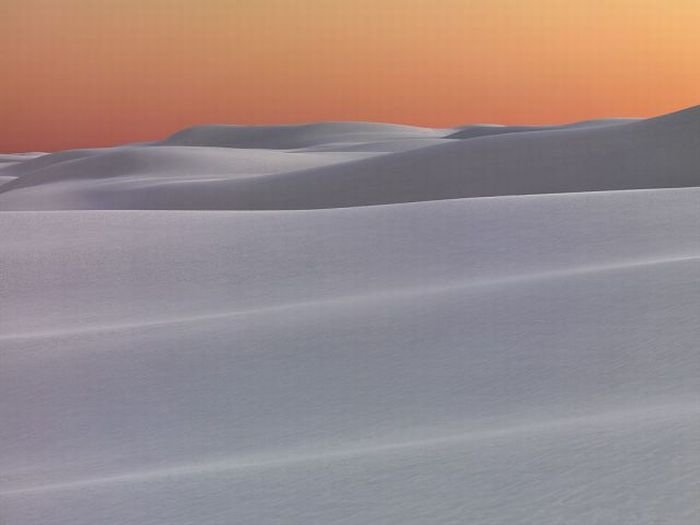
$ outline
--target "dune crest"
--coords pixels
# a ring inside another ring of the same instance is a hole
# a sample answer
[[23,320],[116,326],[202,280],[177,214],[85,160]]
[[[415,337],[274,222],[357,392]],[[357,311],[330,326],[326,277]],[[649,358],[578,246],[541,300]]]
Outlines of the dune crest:
[[335,142],[357,142],[426,137],[440,137],[444,131],[405,125],[364,122],[323,122],[310,124],[270,126],[242,126],[220,125],[198,126],[179,131],[161,143],[167,145],[206,146],[265,149],[293,149]]
[[559,126],[518,127],[477,125],[441,130],[372,123],[336,123],[278,126],[206,126],[183,130],[158,143],[0,157],[0,473],[0,521],[5,525],[78,525],[381,524],[422,525],[426,523],[696,525],[700,510],[700,419],[700,323],[700,107],[654,118],[592,121]]
[[[158,145],[77,151],[44,156],[2,169],[0,175],[17,177],[0,187],[0,208],[5,209],[149,209],[254,210],[334,208],[488,196],[686,187],[697,186],[700,180],[696,167],[700,162],[700,109],[692,108],[669,115],[643,120],[627,119],[591,121],[556,127],[469,127],[457,132],[372,123],[335,123],[292,126],[209,126],[184,130]],[[109,176],[109,186],[102,179]]]

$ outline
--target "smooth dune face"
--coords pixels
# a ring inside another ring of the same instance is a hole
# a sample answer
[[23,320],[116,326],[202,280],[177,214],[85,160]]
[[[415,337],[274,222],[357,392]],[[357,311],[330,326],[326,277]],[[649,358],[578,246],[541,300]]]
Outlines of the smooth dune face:
[[442,130],[372,123],[334,123],[288,126],[210,126],[183,130],[160,142],[116,149],[84,150],[48,155],[3,169],[0,173],[18,178],[0,187],[0,205],[5,209],[130,209],[257,210],[333,208],[487,196],[687,187],[697,186],[700,160],[700,106],[645,120],[605,120],[552,127],[508,127],[484,126]]
[[116,147],[0,157],[0,515],[3,525],[192,525],[337,523],[342,524],[550,524],[695,525],[700,515],[697,488],[700,483],[700,324],[700,111],[693,108],[644,120],[608,119],[548,127],[473,125],[441,130],[389,124],[343,122],[274,126],[212,126],[187,128],[160,141]]

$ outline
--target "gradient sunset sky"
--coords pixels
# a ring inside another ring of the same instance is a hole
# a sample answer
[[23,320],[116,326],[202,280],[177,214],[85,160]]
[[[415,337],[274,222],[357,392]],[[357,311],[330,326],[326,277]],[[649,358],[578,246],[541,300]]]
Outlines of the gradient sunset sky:
[[205,123],[281,123],[326,120],[368,120],[443,126],[480,122],[521,123],[554,123],[605,116],[644,116],[667,112],[700,103],[700,0],[0,0],[0,64],[3,70],[0,91],[0,151],[52,150],[156,139],[187,126]]

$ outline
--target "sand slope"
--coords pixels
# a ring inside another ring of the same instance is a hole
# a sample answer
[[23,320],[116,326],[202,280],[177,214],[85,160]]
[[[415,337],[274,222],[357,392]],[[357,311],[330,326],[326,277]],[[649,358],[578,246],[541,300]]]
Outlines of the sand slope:
[[448,134],[450,130],[438,130],[402,125],[365,122],[329,122],[298,125],[268,126],[241,126],[221,125],[199,126],[183,130],[167,138],[162,143],[168,145],[203,146],[214,146],[240,148],[292,149],[341,142],[376,142],[394,139],[437,138]]
[[420,138],[413,129],[358,125],[351,140],[337,141],[338,124],[319,129],[285,127],[271,136],[227,127],[215,146],[211,129],[179,137],[208,145],[147,145],[61,153],[23,160],[1,169],[11,181],[1,187],[0,378],[0,510],[3,525],[106,524],[451,524],[696,524],[700,515],[700,357],[696,348],[700,335],[700,189],[695,187],[700,116],[693,109],[666,117],[458,139]]
[[[315,167],[303,167],[291,160],[286,172],[256,177],[236,177],[236,170],[231,168],[231,176],[203,180],[197,177],[174,184],[170,181],[133,179],[123,167],[142,162],[144,157],[166,157],[165,149],[142,147],[53,165],[25,175],[0,189],[0,205],[4,209],[297,209],[330,208],[469,197],[693,186],[698,183],[697,167],[700,162],[700,109],[692,108],[668,116],[640,121],[623,121],[615,124],[567,126],[552,130],[510,133],[459,140],[401,151],[353,153],[363,157],[353,159],[349,151],[334,153],[340,157]],[[198,154],[177,150],[180,157],[198,158],[218,168],[224,155],[232,155],[231,163],[238,162],[237,156],[249,150],[206,148]],[[183,131],[183,138],[203,136],[202,141],[212,144],[217,136],[227,143],[231,131],[227,126]],[[279,144],[277,134],[266,135],[267,128],[234,128],[233,132],[256,131],[256,147],[271,148]],[[153,163],[157,172],[163,164],[171,176],[191,172],[195,167],[179,158],[175,164],[159,159]],[[323,144],[303,126],[275,128],[305,144],[311,139]],[[264,163],[281,154],[259,149],[248,153]],[[114,176],[108,185],[102,182],[106,172]],[[362,131],[369,125],[355,124]],[[416,141],[414,134],[406,132],[412,141]],[[10,167],[16,173],[22,166]],[[322,155],[307,151],[304,155]],[[385,133],[377,133],[384,141]],[[42,158],[34,162],[48,162]]]

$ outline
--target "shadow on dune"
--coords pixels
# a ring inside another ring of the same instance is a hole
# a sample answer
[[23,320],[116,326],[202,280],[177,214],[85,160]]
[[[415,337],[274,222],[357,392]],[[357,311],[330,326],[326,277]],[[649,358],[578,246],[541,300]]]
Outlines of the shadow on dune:
[[[89,154],[63,153],[70,160],[51,163],[49,156],[6,168],[4,175],[18,174],[18,178],[0,188],[0,205],[4,209],[150,209],[255,210],[335,208],[472,197],[684,187],[696,186],[700,181],[700,106],[664,116],[643,120],[626,119],[593,121],[564,126],[507,128],[494,126],[472,126],[453,132],[384,124],[342,123],[268,127],[207,126],[185,130],[170,137],[160,145],[104,150]],[[372,137],[379,143],[393,143],[387,151],[371,151]],[[282,151],[274,148],[319,148],[324,151]],[[411,144],[401,152],[401,137]],[[33,163],[42,169],[27,170]]]

